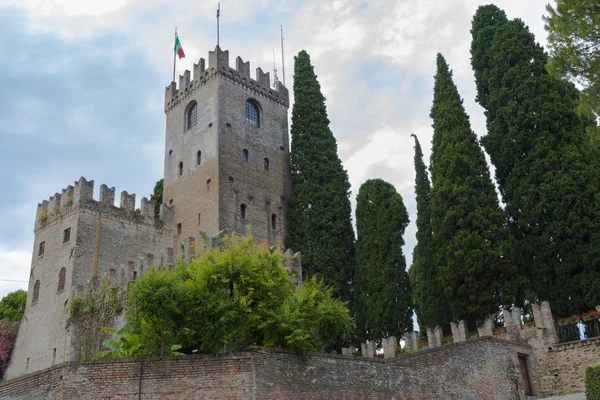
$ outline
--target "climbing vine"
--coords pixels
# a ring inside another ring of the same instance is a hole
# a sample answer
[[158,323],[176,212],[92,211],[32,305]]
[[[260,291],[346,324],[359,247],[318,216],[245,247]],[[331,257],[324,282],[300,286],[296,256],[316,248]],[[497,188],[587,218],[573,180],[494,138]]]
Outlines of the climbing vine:
[[102,279],[98,289],[93,288],[94,285],[90,285],[86,294],[83,299],[77,298],[72,299],[70,306],[70,316],[67,326],[71,330],[74,353],[75,360],[85,360],[90,358],[97,352],[102,349],[102,342],[111,335],[106,330],[102,330],[102,327],[114,327],[117,319],[123,312],[125,299],[125,292],[116,288],[111,288],[108,279]]

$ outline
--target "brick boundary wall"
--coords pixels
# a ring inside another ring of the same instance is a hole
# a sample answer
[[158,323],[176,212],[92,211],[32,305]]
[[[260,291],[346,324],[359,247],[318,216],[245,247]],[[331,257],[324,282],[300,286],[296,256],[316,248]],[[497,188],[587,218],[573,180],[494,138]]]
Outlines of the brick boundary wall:
[[[296,354],[277,349],[253,348],[244,353],[214,357],[197,355],[192,356],[170,357],[165,360],[144,360],[141,399],[227,399],[231,400],[254,399],[413,399],[520,399],[523,392],[522,379],[518,370],[517,352],[529,350],[526,346],[519,350],[511,343],[490,337],[459,344],[448,345],[388,360],[314,353],[310,361],[302,361]],[[140,380],[140,361],[134,360],[123,360],[65,363],[0,384],[0,398],[8,400],[54,400],[79,399],[130,400],[137,399]]]

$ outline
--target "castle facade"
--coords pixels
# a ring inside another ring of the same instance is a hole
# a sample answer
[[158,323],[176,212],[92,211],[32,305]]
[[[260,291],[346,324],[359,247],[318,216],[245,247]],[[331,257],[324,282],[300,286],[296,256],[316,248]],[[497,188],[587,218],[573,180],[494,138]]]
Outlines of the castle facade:
[[[289,91],[279,82],[271,89],[270,74],[257,67],[255,79],[250,78],[250,64],[237,57],[235,70],[229,66],[229,52],[217,48],[209,53],[208,64],[201,58],[193,68],[193,76],[188,70],[165,89],[166,136],[165,145],[163,202],[157,205],[143,197],[139,210],[135,211],[135,194],[121,192],[119,205],[115,206],[115,188],[101,185],[98,199],[93,199],[94,182],[82,178],[38,205],[34,229],[35,237],[25,314],[5,378],[9,379],[76,359],[75,338],[69,326],[70,302],[75,298],[81,298],[103,278],[107,278],[111,286],[124,288],[140,273],[154,265],[165,267],[172,266],[178,258],[188,256],[203,235],[214,236],[220,232],[245,234],[251,229],[255,241],[283,247],[286,229],[285,216],[290,191],[289,142],[287,111],[289,106]],[[159,218],[154,217],[157,206]]]

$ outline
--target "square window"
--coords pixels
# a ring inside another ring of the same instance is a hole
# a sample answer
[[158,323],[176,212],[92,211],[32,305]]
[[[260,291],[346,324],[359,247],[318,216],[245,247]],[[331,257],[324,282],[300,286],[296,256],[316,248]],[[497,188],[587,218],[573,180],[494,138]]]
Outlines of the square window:
[[40,257],[44,255],[45,249],[45,241],[41,241],[43,242],[39,243],[38,253],[38,257]]
[[63,231],[63,239],[62,243],[66,243],[70,241],[70,236],[71,228],[69,227]]

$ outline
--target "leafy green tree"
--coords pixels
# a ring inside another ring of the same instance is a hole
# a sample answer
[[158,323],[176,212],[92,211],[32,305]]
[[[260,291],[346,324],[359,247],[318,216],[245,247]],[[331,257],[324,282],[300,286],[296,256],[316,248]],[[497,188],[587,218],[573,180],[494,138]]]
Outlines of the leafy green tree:
[[23,318],[26,302],[27,292],[24,290],[17,290],[9,293],[0,300],[0,320],[6,320],[19,322]]
[[513,284],[515,269],[508,258],[511,254],[510,244],[504,224],[505,218],[499,204],[483,153],[471,128],[469,120],[447,64],[442,55],[438,54],[434,90],[434,98],[431,113],[434,131],[431,160],[431,171],[433,187],[431,195],[432,237],[435,254],[434,261],[439,269],[439,278],[443,283],[454,320],[465,319],[471,327],[478,320],[482,320],[491,313],[497,312],[500,306],[513,303],[517,291]]
[[401,337],[404,333],[413,329],[412,316],[413,312],[412,301],[412,291],[406,269],[406,262],[401,248],[405,244],[403,236],[409,221],[409,217],[401,196],[391,184],[380,179],[371,179],[362,184],[357,197],[356,220],[357,228],[355,284],[355,298],[356,320],[359,338],[363,340],[378,340],[391,336]]
[[190,291],[181,278],[181,272],[154,268],[147,272],[140,275],[132,286],[129,298],[130,305],[129,310],[130,315],[129,320],[134,329],[134,333],[140,334],[142,339],[142,345],[147,353],[165,357],[174,344],[180,344],[185,338],[190,321],[190,314],[192,307]]
[[291,153],[292,193],[287,214],[288,231],[286,241],[286,246],[302,253],[303,274],[307,277],[316,276],[322,277],[325,283],[334,287],[336,294],[346,301],[351,299],[351,284],[354,262],[354,233],[351,222],[350,187],[348,176],[337,154],[337,142],[330,129],[324,98],[308,54],[302,50],[295,58],[294,83],[294,103],[291,118],[292,122],[291,133],[292,138]]
[[547,56],[521,20],[509,21],[504,12],[494,5],[480,7],[473,18],[471,54],[477,89],[477,100],[486,111],[488,134],[481,140],[496,170],[496,177],[509,219],[521,268],[527,275],[534,294],[533,301],[549,300],[557,317],[590,309],[600,302],[600,249],[597,245],[600,238],[598,155],[596,148],[591,146],[582,121],[576,110],[579,103],[578,92],[572,84],[549,74],[546,69]]
[[550,69],[567,78],[571,81],[579,84],[583,87],[582,96],[583,101],[590,107],[596,117],[600,116],[600,3],[596,0],[555,0],[555,7],[549,4],[545,7],[549,15],[544,17],[545,27],[548,32],[548,41],[551,59],[549,65]]
[[155,206],[155,218],[159,218],[160,208],[160,206],[163,202],[163,189],[164,179],[159,179],[156,183],[151,196],[150,197],[150,201],[153,201]]
[[431,211],[431,186],[423,156],[421,147],[417,137],[413,134],[415,141],[415,153],[414,160],[416,175],[416,182],[415,187],[417,207],[417,218],[416,222],[417,228],[417,244],[413,250],[413,261],[409,273],[417,319],[421,330],[439,325],[448,329],[451,316],[450,310],[442,284],[438,278],[438,269],[434,261],[434,250],[432,240]]
[[353,332],[354,323],[343,303],[331,297],[333,289],[315,278],[310,279],[297,289],[295,281],[283,268],[283,256],[277,252],[272,254],[266,245],[255,246],[250,238],[235,237],[225,240],[223,246],[208,252],[198,254],[188,262],[180,261],[176,268],[169,270],[153,269],[139,276],[131,290],[128,320],[134,328],[133,333],[139,334],[145,355],[164,355],[179,349],[178,344],[185,349],[197,349],[204,353],[241,350],[249,345],[275,345],[296,349],[302,354],[331,345],[341,338],[348,338]]

